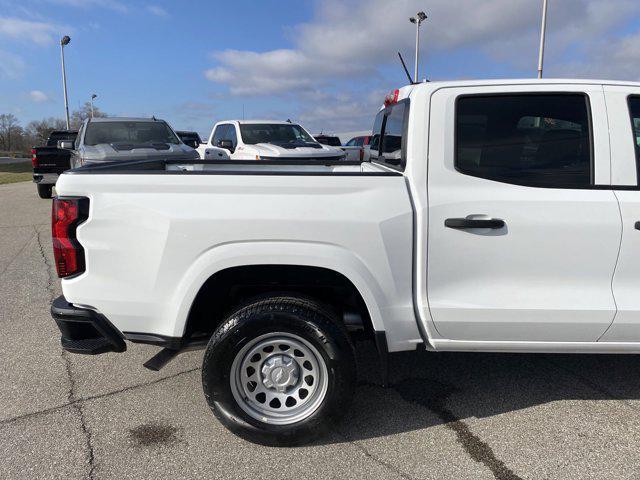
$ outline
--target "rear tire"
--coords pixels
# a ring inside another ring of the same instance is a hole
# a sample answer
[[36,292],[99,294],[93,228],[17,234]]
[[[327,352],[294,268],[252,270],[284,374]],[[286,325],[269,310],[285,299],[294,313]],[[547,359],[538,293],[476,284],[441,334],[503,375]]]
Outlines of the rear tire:
[[39,197],[43,199],[51,199],[52,197],[52,191],[53,185],[47,184],[37,184],[37,189]]
[[251,303],[228,316],[217,329],[210,340],[204,356],[202,372],[203,389],[209,406],[222,424],[231,431],[252,442],[267,445],[295,445],[308,442],[325,431],[329,425],[343,415],[348,408],[355,379],[355,358],[353,346],[346,331],[331,312],[315,301],[291,296],[275,296]]

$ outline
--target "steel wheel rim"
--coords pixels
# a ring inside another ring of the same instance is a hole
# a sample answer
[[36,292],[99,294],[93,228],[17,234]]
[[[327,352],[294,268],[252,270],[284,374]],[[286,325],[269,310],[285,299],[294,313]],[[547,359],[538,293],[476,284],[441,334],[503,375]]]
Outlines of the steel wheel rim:
[[328,372],[324,361],[319,351],[309,342],[297,335],[283,332],[274,332],[253,339],[237,353],[231,366],[230,385],[233,396],[240,408],[253,418],[262,422],[277,425],[288,425],[304,420],[317,410],[325,398],[328,385]]

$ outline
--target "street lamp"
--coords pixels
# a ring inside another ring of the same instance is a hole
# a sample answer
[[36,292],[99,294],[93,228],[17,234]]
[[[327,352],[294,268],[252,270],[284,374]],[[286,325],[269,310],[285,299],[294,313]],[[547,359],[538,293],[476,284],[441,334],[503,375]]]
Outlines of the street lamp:
[[418,82],[419,49],[419,29],[422,22],[428,18],[424,12],[420,11],[416,15],[415,17],[410,17],[409,20],[412,23],[416,25],[416,33],[415,56],[414,79],[414,82]]
[[545,39],[547,19],[547,14],[548,0],[543,0],[543,5],[542,20],[541,31],[539,52],[538,67],[538,78],[542,80],[543,72],[544,55],[545,45]]
[[91,117],[92,119],[94,115],[93,100],[98,97],[97,96],[96,94],[92,94],[91,96],[90,103],[91,113]]
[[63,88],[65,108],[66,122],[66,126],[68,131],[70,128],[70,123],[68,103],[67,89],[66,78],[65,64],[64,55],[64,47],[69,44],[71,40],[70,37],[65,35],[60,41],[61,49],[62,76],[63,82]]

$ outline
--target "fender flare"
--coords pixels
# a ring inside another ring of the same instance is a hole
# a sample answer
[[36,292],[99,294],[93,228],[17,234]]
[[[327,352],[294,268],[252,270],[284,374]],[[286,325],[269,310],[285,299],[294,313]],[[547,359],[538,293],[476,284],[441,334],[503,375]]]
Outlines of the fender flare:
[[175,319],[173,336],[181,337],[184,333],[190,309],[200,289],[210,277],[228,268],[257,265],[288,265],[318,267],[334,271],[346,277],[355,287],[362,297],[368,310],[375,331],[385,331],[379,303],[386,297],[378,282],[362,260],[349,250],[334,244],[315,242],[269,241],[243,241],[217,245],[203,252],[192,264],[180,280],[172,296],[170,304],[173,309],[168,315]]

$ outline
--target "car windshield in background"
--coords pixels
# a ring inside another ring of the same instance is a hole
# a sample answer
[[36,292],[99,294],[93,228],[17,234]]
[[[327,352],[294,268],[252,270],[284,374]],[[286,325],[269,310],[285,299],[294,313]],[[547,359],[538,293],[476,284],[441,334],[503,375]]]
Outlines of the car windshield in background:
[[246,144],[268,143],[273,144],[295,144],[300,143],[302,144],[309,143],[318,144],[315,140],[298,125],[294,124],[240,124],[240,130],[243,142]]
[[84,140],[84,144],[88,146],[117,143],[141,145],[146,144],[162,143],[167,144],[180,144],[178,137],[171,130],[166,123],[154,121],[114,121],[112,122],[88,122]]
[[339,138],[340,137],[321,136],[317,136],[316,139],[319,143],[335,147],[337,147],[341,146],[341,142]]

